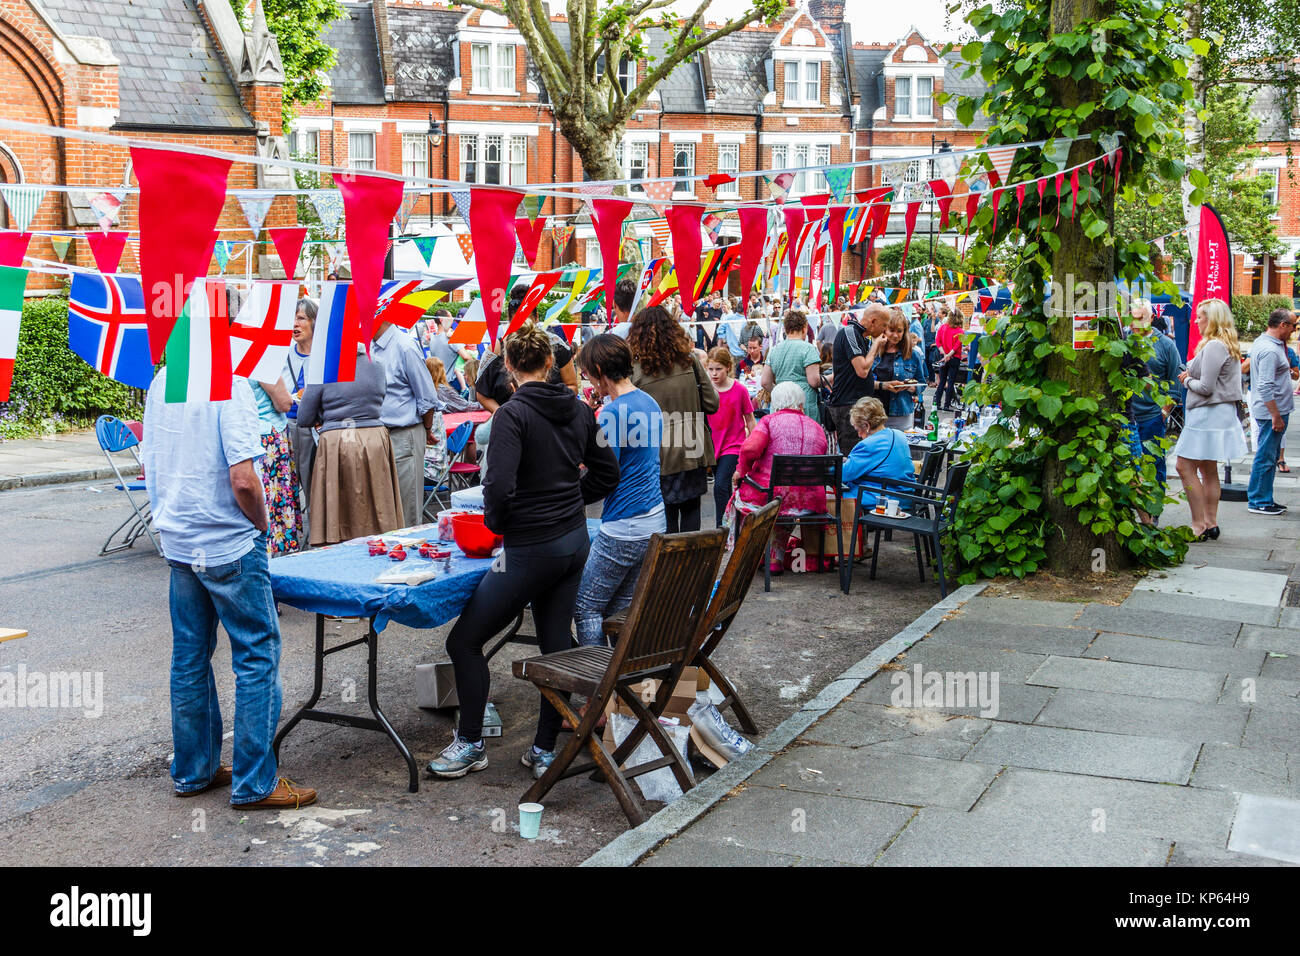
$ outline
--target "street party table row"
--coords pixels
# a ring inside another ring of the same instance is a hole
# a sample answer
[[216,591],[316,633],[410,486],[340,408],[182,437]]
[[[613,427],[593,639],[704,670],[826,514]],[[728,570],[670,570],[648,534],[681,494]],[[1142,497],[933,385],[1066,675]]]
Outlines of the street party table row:
[[[468,558],[454,542],[439,540],[438,524],[402,529],[380,536],[388,545],[401,540],[409,547],[405,561],[391,561],[387,556],[371,555],[367,537],[271,559],[269,563],[272,590],[276,601],[316,615],[313,689],[310,697],[277,733],[273,744],[277,759],[283,739],[303,720],[331,723],[382,732],[391,739],[409,767],[409,792],[418,792],[418,770],[413,756],[380,707],[377,698],[379,635],[391,621],[415,628],[436,628],[458,618],[485,574],[491,569],[493,558]],[[316,709],[322,691],[325,656],[365,643],[368,649],[367,691],[372,718]],[[368,620],[366,635],[328,648],[325,644],[326,617],[361,618]],[[486,653],[489,658],[517,634],[523,613]],[[423,558],[417,549],[424,540],[447,557]],[[412,583],[389,583],[376,579],[383,575],[404,578]],[[600,521],[588,520],[590,534],[596,535]]]

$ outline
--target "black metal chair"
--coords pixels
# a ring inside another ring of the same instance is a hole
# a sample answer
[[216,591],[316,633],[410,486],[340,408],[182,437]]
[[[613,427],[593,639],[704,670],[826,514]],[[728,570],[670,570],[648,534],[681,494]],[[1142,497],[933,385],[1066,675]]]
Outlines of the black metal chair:
[[[970,464],[961,461],[949,467],[944,485],[940,486],[901,479],[887,479],[879,496],[899,499],[901,509],[911,513],[907,518],[893,518],[877,515],[871,510],[863,510],[863,493],[876,493],[877,489],[869,485],[859,487],[856,500],[854,523],[850,541],[850,554],[855,550],[859,528],[865,533],[875,531],[870,578],[875,579],[882,532],[890,530],[914,536],[920,581],[924,581],[924,554],[928,547],[934,557],[942,597],[946,597],[947,589],[942,543],[942,536],[952,524]],[[844,593],[848,594],[851,586],[852,566],[842,562],[841,582]]]
[[[804,515],[778,516],[774,528],[774,533],[782,527],[791,528],[800,525],[807,527],[833,522],[836,528],[838,566],[843,566],[845,559],[843,532],[839,514],[843,498],[841,483],[842,458],[838,455],[774,455],[769,486],[764,487],[748,476],[743,479],[750,486],[766,494],[768,502],[779,499],[774,489],[786,487],[821,487],[834,493],[836,513],[823,512]],[[764,564],[765,591],[771,592],[771,565],[773,546],[769,541],[767,559]],[[824,537],[818,541],[818,569],[824,562]]]

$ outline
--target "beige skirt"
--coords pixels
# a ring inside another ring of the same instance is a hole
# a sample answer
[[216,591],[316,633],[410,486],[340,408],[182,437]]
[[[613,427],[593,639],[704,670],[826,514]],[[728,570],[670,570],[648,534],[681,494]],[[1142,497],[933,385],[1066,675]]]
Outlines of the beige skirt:
[[336,543],[363,536],[385,533],[402,527],[402,509],[395,463],[387,429],[381,426],[337,429],[321,432],[316,448],[310,495],[312,514],[310,538],[312,546]]

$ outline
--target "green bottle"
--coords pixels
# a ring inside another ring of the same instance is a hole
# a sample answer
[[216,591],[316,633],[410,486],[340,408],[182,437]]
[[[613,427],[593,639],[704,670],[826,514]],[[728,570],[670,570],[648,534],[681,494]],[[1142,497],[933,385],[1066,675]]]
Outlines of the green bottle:
[[936,441],[938,437],[938,432],[939,418],[937,408],[932,410],[931,414],[929,418],[930,430],[927,436],[928,440],[932,441]]

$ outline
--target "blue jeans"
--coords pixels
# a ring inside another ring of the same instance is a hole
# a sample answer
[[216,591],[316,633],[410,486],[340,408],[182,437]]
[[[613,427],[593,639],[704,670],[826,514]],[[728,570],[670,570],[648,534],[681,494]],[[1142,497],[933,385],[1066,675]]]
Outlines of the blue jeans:
[[604,618],[630,606],[650,538],[632,541],[613,538],[601,532],[593,542],[582,576],[575,605],[574,618],[578,643],[582,646],[606,646],[606,639],[601,631]]
[[1163,490],[1166,485],[1167,480],[1166,457],[1166,451],[1159,447],[1157,440],[1164,438],[1166,434],[1165,419],[1163,415],[1158,414],[1153,418],[1146,420],[1140,420],[1136,422],[1137,435],[1145,453],[1155,456],[1155,470],[1158,482]]
[[1274,432],[1271,419],[1257,420],[1259,438],[1248,487],[1248,507],[1259,507],[1274,503],[1273,494],[1274,481],[1281,440],[1289,419],[1289,413],[1281,416],[1283,423],[1283,430]]
[[202,789],[210,782],[220,765],[223,725],[211,659],[216,647],[218,620],[225,628],[230,640],[235,686],[232,805],[258,801],[276,790],[279,775],[271,744],[281,712],[281,689],[278,670],[281,652],[281,637],[269,577],[266,536],[261,534],[244,557],[224,565],[202,568],[171,560],[170,607],[174,635],[170,683],[174,755],[170,770],[176,791],[183,793]]

